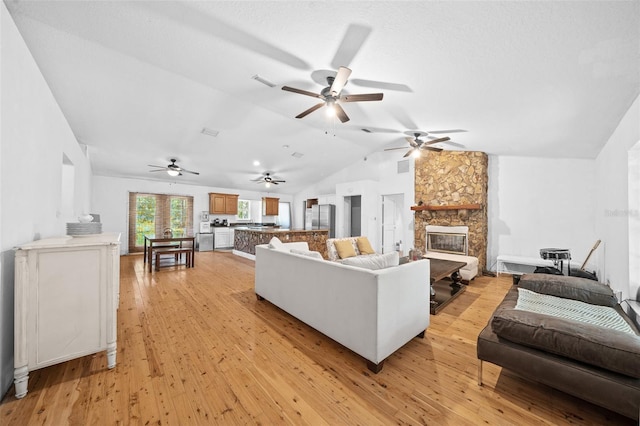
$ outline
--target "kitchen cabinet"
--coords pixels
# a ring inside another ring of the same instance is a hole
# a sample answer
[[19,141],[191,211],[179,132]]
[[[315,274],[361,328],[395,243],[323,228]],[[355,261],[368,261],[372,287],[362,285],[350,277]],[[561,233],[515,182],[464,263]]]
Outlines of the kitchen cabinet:
[[233,246],[233,235],[232,237],[233,232],[231,228],[227,227],[218,227],[213,229],[215,233],[214,240],[214,248],[216,249],[229,248]]
[[116,364],[117,312],[119,291],[120,233],[105,233],[81,238],[63,237],[42,239],[19,247],[15,251],[14,360],[14,380],[17,399],[26,396],[29,372],[38,369],[105,350],[108,369],[114,368]]
[[237,215],[238,194],[209,193],[209,214],[224,214]]
[[276,216],[280,213],[278,212],[279,204],[279,198],[263,197],[262,200],[262,214],[265,216]]

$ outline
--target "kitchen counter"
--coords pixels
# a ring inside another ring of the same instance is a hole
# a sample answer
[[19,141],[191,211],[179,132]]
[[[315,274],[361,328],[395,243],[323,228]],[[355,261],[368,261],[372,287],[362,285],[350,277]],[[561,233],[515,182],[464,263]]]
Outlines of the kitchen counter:
[[234,253],[241,255],[245,254],[250,255],[245,257],[251,257],[255,256],[255,245],[268,244],[271,239],[275,236],[285,243],[303,241],[308,243],[310,250],[320,252],[326,260],[327,254],[326,242],[329,233],[329,229],[316,229],[312,230],[280,228],[274,227],[266,227],[236,226],[234,240]]

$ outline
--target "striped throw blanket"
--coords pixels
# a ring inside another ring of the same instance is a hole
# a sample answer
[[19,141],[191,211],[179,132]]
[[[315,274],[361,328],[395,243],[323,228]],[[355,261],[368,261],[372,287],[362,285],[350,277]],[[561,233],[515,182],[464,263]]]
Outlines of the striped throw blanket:
[[515,309],[553,316],[570,320],[577,321],[624,332],[635,334],[633,330],[629,325],[618,313],[614,308],[605,306],[594,305],[570,299],[566,299],[544,294],[540,294],[523,288],[518,288],[518,300]]

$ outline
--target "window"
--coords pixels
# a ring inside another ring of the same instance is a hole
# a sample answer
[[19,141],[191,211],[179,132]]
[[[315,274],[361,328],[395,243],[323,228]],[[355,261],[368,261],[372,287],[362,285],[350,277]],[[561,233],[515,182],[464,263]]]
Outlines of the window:
[[249,221],[251,219],[250,208],[250,201],[248,200],[238,200],[238,209],[236,217],[237,220],[245,221]]
[[193,197],[189,196],[172,195],[141,193],[129,192],[129,252],[142,251],[144,246],[144,236],[152,234],[162,235],[165,228],[170,228],[174,235],[193,235]]

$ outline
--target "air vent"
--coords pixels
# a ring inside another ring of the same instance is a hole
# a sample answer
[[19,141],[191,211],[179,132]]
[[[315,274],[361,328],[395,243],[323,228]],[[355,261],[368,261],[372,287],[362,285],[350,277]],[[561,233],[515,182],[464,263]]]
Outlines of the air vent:
[[257,75],[252,76],[251,78],[266,85],[270,87],[274,87],[277,85],[263,78],[256,74]]
[[216,137],[219,133],[219,131],[210,129],[205,127],[205,128],[202,129],[201,133],[209,136]]
[[403,173],[408,173],[410,167],[409,160],[402,160],[397,162],[397,172],[398,174]]
[[298,159],[303,157],[304,154],[297,152],[295,152],[291,155],[294,157]]

